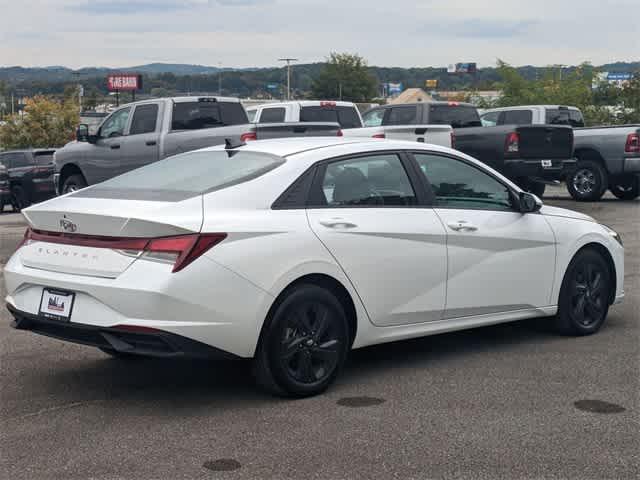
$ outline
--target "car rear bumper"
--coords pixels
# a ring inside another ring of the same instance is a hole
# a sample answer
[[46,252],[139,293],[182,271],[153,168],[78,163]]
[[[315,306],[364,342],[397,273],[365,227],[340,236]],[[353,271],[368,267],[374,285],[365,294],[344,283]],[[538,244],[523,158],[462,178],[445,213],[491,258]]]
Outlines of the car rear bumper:
[[553,159],[549,160],[539,159],[532,160],[528,159],[509,159],[504,161],[506,175],[511,178],[525,177],[550,181],[563,179],[570,170],[574,168],[577,162],[576,159]]
[[625,157],[624,160],[623,169],[624,173],[633,173],[640,174],[640,156],[636,157]]
[[148,329],[133,331],[122,328],[107,328],[78,323],[63,322],[49,319],[18,310],[10,304],[6,304],[14,319],[12,326],[19,330],[27,330],[42,335],[66,341],[115,351],[121,353],[167,358],[181,357],[190,358],[211,358],[228,359],[239,358],[233,354],[191,339],[160,330]]

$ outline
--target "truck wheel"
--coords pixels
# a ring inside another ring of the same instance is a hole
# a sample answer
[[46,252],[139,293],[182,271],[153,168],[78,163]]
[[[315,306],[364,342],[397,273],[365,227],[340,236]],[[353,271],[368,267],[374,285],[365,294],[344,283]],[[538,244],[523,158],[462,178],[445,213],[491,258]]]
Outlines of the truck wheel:
[[613,195],[622,200],[633,200],[637,198],[640,194],[640,179],[636,176],[631,177],[631,178],[616,182],[611,184],[609,187]]
[[544,194],[546,189],[546,183],[536,181],[525,177],[521,177],[516,180],[517,185],[523,190],[530,193],[542,198]]
[[66,194],[87,187],[87,182],[81,174],[75,174],[69,176],[64,180],[61,191],[62,194]]
[[607,172],[598,162],[591,160],[580,160],[572,172],[568,175],[566,180],[568,193],[577,201],[598,201],[603,195],[608,185],[607,178]]
[[19,212],[24,208],[28,207],[30,203],[27,197],[24,189],[20,185],[16,185],[11,188],[11,201],[14,211]]

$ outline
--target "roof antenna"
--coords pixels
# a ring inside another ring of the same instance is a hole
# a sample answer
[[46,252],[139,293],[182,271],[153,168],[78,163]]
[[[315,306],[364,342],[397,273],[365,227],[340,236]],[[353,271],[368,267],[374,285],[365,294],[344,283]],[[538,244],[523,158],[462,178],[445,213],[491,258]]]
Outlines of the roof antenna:
[[232,150],[246,145],[246,142],[245,142],[241,140],[236,141],[236,140],[229,138],[225,138],[225,150]]

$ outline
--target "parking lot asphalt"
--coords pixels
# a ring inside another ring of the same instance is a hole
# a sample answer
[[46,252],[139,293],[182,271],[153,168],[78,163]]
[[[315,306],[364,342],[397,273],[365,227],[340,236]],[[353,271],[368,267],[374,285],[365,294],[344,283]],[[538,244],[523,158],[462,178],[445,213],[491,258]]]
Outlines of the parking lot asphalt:
[[[625,303],[612,307],[604,330],[591,337],[569,338],[548,333],[525,321],[356,350],[336,384],[322,396],[296,401],[273,398],[254,389],[248,362],[169,362],[154,360],[122,362],[96,350],[10,329],[10,315],[4,310],[0,319],[0,479],[234,479],[257,478],[300,479],[394,478],[407,479],[466,478],[472,479],[517,478],[625,479],[640,478],[640,201],[624,202],[607,197],[600,203],[574,203],[561,189],[551,189],[545,203],[582,211],[620,232],[626,246]],[[6,212],[0,215],[0,262],[4,264],[22,236],[24,225],[19,215]]]

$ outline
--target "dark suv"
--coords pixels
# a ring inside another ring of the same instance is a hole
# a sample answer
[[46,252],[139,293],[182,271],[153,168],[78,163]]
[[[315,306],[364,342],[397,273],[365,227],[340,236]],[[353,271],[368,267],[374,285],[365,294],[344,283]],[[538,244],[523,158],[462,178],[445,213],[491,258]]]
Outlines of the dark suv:
[[[18,211],[32,204],[52,198],[55,194],[53,175],[54,170],[53,159],[54,150],[50,149],[19,150],[0,152],[0,162],[6,169],[9,184],[10,202],[14,209]],[[7,201],[4,194],[2,200]]]

